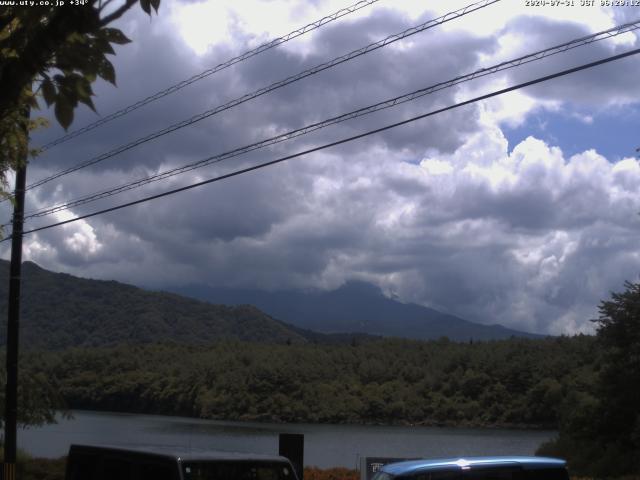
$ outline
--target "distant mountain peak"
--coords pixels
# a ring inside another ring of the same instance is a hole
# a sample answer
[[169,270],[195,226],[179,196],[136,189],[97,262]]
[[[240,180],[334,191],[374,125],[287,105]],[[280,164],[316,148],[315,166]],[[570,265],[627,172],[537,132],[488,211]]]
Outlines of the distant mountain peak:
[[386,298],[381,288],[374,284],[359,280],[348,280],[336,289],[328,292],[333,292],[354,295],[373,296]]
[[326,333],[344,333],[360,332],[365,334],[423,339],[436,339],[444,337],[460,341],[501,339],[513,336],[536,338],[541,336],[509,329],[501,325],[485,325],[471,322],[458,317],[416,304],[400,302],[397,298],[388,298],[379,286],[360,280],[352,279],[333,290],[297,291],[293,290],[268,292],[260,290],[204,287],[197,286],[171,289],[179,293],[211,302],[235,305],[242,304],[253,304],[272,317],[301,328]]

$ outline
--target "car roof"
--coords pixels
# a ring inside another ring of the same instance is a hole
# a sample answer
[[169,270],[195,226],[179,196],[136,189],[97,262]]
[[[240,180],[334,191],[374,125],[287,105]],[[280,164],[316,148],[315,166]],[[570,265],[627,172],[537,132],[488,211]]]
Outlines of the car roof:
[[153,445],[133,445],[129,446],[115,445],[103,445],[71,445],[70,450],[90,450],[113,451],[120,453],[134,453],[158,456],[185,461],[249,461],[272,462],[289,462],[286,458],[281,456],[238,452],[217,451],[213,450],[175,446]]
[[384,465],[380,470],[394,476],[410,474],[420,472],[436,470],[453,470],[457,469],[464,470],[476,468],[516,466],[525,469],[562,468],[566,467],[566,462],[560,459],[544,457],[510,456],[500,456],[498,457],[474,457],[458,458],[426,459],[401,462]]

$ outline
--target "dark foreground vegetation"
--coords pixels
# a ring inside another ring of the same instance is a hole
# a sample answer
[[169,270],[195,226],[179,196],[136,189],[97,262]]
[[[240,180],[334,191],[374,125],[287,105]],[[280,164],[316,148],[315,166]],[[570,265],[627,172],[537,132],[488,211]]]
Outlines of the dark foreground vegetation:
[[[66,457],[59,458],[55,459],[37,458],[32,457],[20,451],[19,450],[16,466],[16,477],[22,480],[64,480],[65,469],[66,465]],[[0,461],[5,460],[2,452],[3,448],[0,448]]]
[[600,478],[630,475],[640,478],[640,284],[626,283],[626,292],[613,294],[611,300],[602,302],[600,306],[600,315],[594,352],[596,372],[595,381],[590,389],[582,394],[572,409],[566,410],[560,418],[560,434],[558,439],[542,447],[540,453],[551,454],[568,458],[574,473],[587,474]]

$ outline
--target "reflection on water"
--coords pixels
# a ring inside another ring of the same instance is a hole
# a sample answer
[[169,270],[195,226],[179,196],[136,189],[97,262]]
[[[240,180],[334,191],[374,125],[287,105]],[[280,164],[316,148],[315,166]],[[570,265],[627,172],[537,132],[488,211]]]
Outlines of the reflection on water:
[[58,424],[19,431],[18,443],[20,447],[35,456],[56,457],[65,455],[71,443],[130,445],[159,445],[272,454],[278,454],[278,433],[301,433],[305,435],[305,465],[313,465],[325,468],[336,466],[356,468],[361,456],[417,457],[427,458],[484,455],[531,455],[541,443],[552,437],[555,432],[543,431],[373,426],[247,423],[199,420],[190,418],[76,411],[73,419],[60,419]]
[[149,427],[149,431],[153,431],[165,433],[186,434],[201,434],[216,435],[220,434],[227,435],[272,435],[275,428],[271,428],[262,424],[237,422],[235,423],[215,422],[202,421],[197,419],[173,417],[159,417],[162,421]]

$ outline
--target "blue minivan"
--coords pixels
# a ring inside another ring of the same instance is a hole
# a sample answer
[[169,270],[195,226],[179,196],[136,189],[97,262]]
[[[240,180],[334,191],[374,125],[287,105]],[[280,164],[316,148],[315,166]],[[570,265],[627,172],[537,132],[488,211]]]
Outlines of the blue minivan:
[[477,457],[454,459],[439,459],[407,461],[389,464],[382,466],[372,480],[568,480],[569,478],[565,460],[541,457],[516,457],[502,456],[500,457]]

